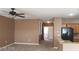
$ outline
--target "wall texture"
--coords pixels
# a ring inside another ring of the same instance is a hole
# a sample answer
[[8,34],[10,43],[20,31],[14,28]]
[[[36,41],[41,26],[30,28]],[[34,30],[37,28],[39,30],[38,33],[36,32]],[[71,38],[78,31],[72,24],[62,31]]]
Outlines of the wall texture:
[[57,17],[55,18],[54,19],[54,47],[59,47],[59,43],[61,40],[61,31],[62,23],[62,19]]
[[[41,33],[41,29],[40,31],[41,27],[40,24],[41,26],[41,22],[36,20],[16,20],[15,23],[13,19],[10,19],[2,16],[0,16],[0,47],[5,46],[5,45],[13,43],[15,41],[17,43],[25,43],[38,44],[39,42],[39,36]],[[54,21],[54,46],[58,46],[59,44],[58,45],[58,40],[62,39],[60,38],[61,32],[61,26],[62,22],[60,18],[55,18]]]
[[14,42],[14,20],[12,19],[7,18],[2,16],[0,16],[0,47],[10,44]]
[[33,44],[38,44],[39,42],[40,28],[40,22],[35,20],[18,20],[16,21],[15,22],[15,39],[16,43],[20,43]]

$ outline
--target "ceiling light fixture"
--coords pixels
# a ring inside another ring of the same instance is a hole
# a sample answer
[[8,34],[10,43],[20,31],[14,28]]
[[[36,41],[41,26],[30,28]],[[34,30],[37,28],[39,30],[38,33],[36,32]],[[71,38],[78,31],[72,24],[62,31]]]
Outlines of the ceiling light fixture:
[[70,13],[69,16],[74,16],[74,13]]
[[47,23],[50,23],[50,21],[47,21]]

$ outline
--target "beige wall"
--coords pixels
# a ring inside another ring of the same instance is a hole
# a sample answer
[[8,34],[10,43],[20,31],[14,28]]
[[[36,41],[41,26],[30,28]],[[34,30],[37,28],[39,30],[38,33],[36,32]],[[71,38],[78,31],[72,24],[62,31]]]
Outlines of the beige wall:
[[[13,43],[15,39],[15,42],[20,43],[29,43],[38,44],[39,42],[39,36],[41,33],[41,22],[36,20],[16,20],[14,24],[14,21],[15,20],[4,17],[1,16],[0,19],[0,46],[4,46],[8,44]],[[54,46],[58,46],[59,44],[58,45],[58,40],[62,39],[60,38],[61,32],[61,26],[62,22],[60,18],[54,18]],[[15,29],[14,31],[14,26],[15,24]],[[15,38],[14,36],[15,34]]]
[[40,28],[40,22],[35,20],[19,20],[15,21],[15,39],[16,43],[29,43],[38,44],[39,42]]
[[57,17],[55,18],[54,19],[54,47],[58,47],[59,45],[59,41],[61,41],[61,29],[62,19]]
[[14,20],[12,19],[7,18],[2,16],[0,16],[0,47],[1,47],[14,42]]

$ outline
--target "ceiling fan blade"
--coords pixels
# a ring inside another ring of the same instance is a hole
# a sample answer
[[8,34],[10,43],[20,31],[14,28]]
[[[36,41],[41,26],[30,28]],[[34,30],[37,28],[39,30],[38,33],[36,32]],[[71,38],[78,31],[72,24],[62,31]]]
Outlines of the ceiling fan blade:
[[18,13],[20,14],[16,13],[16,17],[17,16],[24,18],[24,16],[25,18],[24,13]]
[[22,15],[16,14],[16,16],[24,18],[26,16]]
[[16,13],[16,15],[24,15],[24,13]]
[[24,18],[26,16],[18,16]]

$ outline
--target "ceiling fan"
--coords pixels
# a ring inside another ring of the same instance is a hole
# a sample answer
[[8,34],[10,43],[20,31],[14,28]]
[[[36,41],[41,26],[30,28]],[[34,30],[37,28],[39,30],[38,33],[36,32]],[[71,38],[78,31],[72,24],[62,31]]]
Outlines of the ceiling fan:
[[25,17],[25,14],[24,13],[20,13],[16,12],[16,9],[14,8],[9,8],[12,9],[8,12],[3,10],[1,11],[6,12],[10,15],[14,17],[15,16],[17,16],[23,18]]
[[24,13],[19,13],[15,12],[15,8],[11,8],[11,11],[9,11],[9,14],[13,16],[16,16],[24,18],[24,16],[25,18]]

